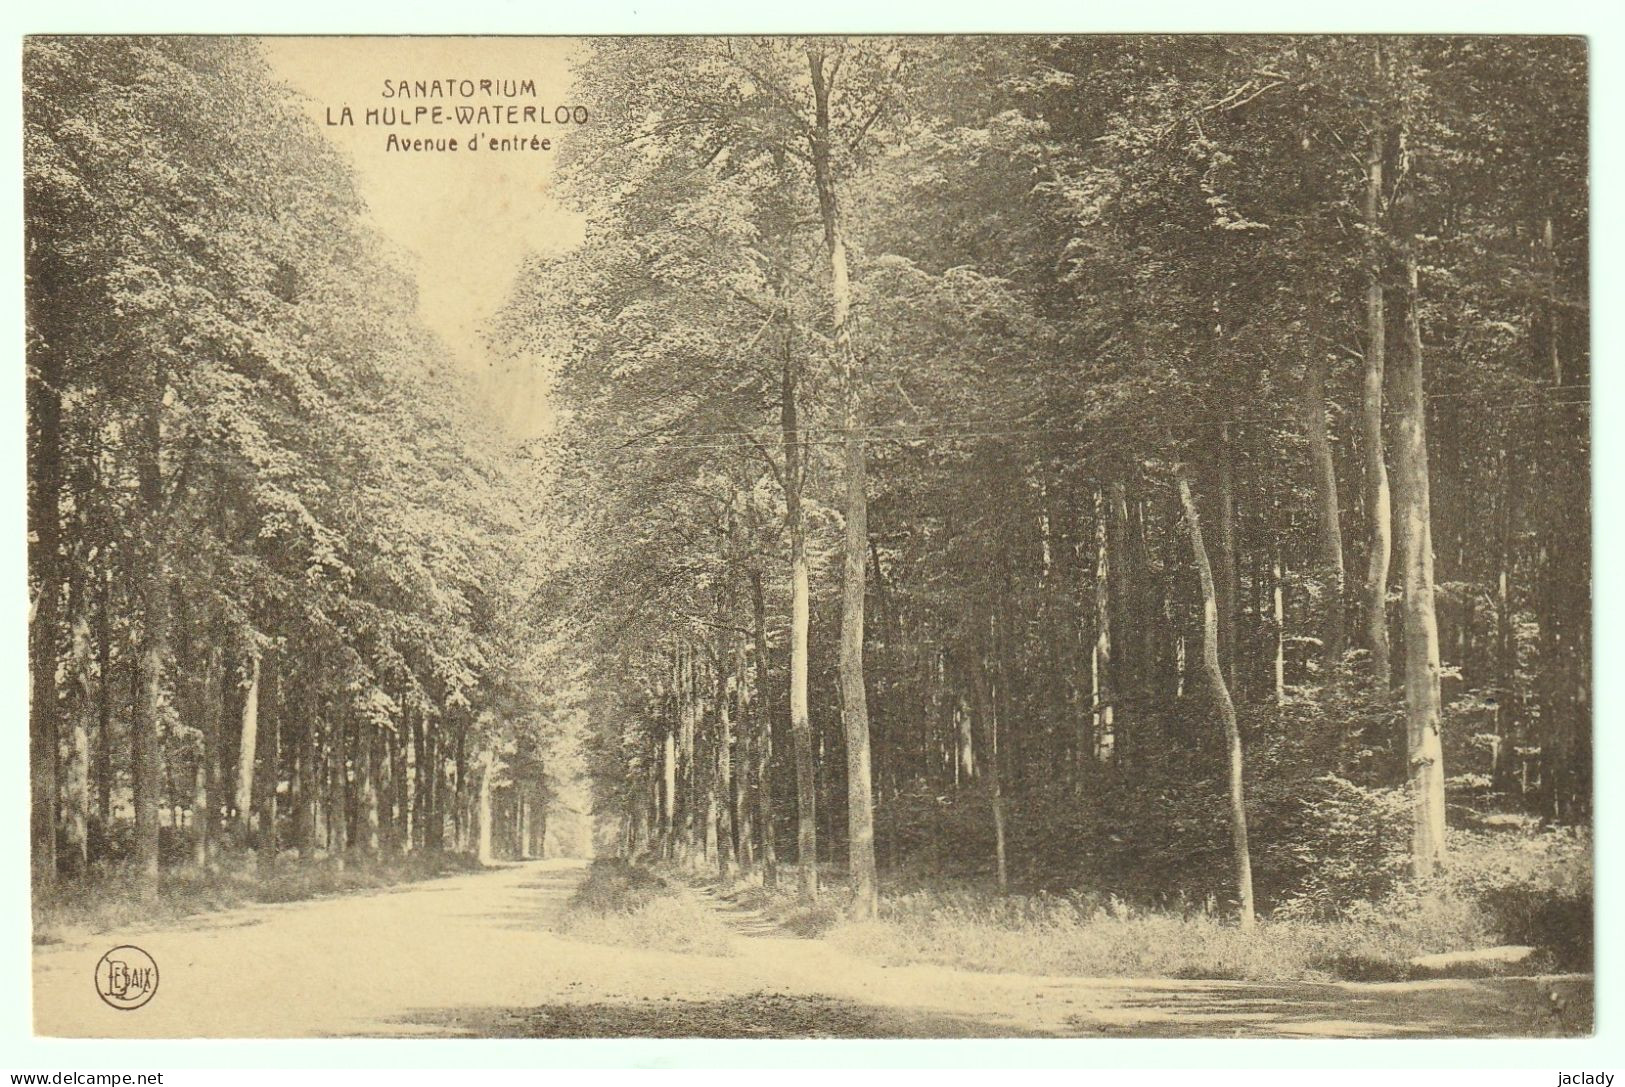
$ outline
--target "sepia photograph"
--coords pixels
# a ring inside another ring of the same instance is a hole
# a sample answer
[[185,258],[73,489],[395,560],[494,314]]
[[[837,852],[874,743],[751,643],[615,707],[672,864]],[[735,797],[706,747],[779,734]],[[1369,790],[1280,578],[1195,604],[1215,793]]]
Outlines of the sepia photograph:
[[1595,1033],[1593,663],[1590,45],[1577,34],[1133,34],[439,37],[30,34],[21,48],[26,441],[27,777],[32,1031],[42,1039],[1576,1039]]

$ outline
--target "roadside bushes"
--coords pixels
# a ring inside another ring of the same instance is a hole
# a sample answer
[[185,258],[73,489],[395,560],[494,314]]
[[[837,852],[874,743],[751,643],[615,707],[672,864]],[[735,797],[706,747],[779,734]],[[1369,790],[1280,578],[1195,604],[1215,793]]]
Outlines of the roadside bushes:
[[70,928],[100,932],[141,924],[166,922],[194,914],[256,903],[291,902],[325,895],[369,890],[466,871],[482,870],[475,857],[463,854],[417,852],[403,856],[387,856],[373,863],[347,865],[341,870],[323,858],[302,860],[290,851],[272,865],[246,868],[241,854],[224,854],[212,868],[175,865],[151,897],[143,896],[141,883],[126,863],[98,862],[86,880],[34,893],[34,943],[57,943]]
[[1534,819],[1490,819],[1465,808],[1452,808],[1470,826],[1451,826],[1445,872],[1418,882],[1409,873],[1410,802],[1406,790],[1369,786],[1335,774],[1294,772],[1311,760],[1297,757],[1310,743],[1294,744],[1259,735],[1248,809],[1256,893],[1268,920],[1258,945],[1228,935],[1224,920],[1231,913],[1228,835],[1219,781],[1190,772],[1210,760],[1176,754],[1161,761],[1155,789],[1129,785],[1109,768],[1091,771],[1079,788],[1032,789],[1006,799],[1012,896],[992,894],[993,841],[986,794],[972,787],[948,796],[906,792],[881,808],[883,855],[910,858],[884,872],[883,920],[873,932],[845,925],[839,938],[879,951],[994,970],[1006,955],[1012,970],[1118,973],[1169,970],[1189,976],[1255,978],[1325,976],[1388,981],[1415,975],[1409,958],[1516,943],[1541,950],[1512,969],[1520,972],[1587,971],[1593,960],[1592,854],[1590,832],[1572,827],[1544,828]]
[[590,865],[587,878],[572,896],[567,908],[574,911],[601,914],[617,912],[631,913],[657,898],[675,893],[674,889],[663,879],[644,867],[631,864],[620,858],[596,858]]
[[1506,832],[1453,831],[1449,868],[1440,881],[1442,894],[1471,900],[1484,913],[1486,925],[1501,941],[1549,950],[1554,970],[1590,971],[1594,957],[1593,838],[1585,829],[1570,827]]
[[[978,970],[1085,976],[1154,976],[1249,980],[1404,980],[1434,973],[1411,960],[1420,956],[1509,944],[1533,946],[1537,954],[1516,963],[1466,963],[1453,971],[1462,974],[1585,972],[1592,966],[1591,839],[1584,830],[1527,828],[1491,833],[1452,828],[1447,871],[1431,880],[1410,880],[1402,856],[1389,856],[1380,839],[1405,828],[1404,794],[1362,788],[1336,778],[1311,782],[1295,806],[1260,797],[1261,809],[1280,813],[1282,822],[1265,834],[1284,882],[1295,887],[1250,934],[1237,928],[1211,896],[1168,893],[1157,904],[1131,899],[1098,886],[997,896],[985,881],[963,880],[945,890],[914,870],[887,881],[878,921],[836,925],[828,937],[848,950],[894,963],[931,962]],[[1387,878],[1366,877],[1361,856],[1379,860]],[[1287,850],[1288,832],[1304,834],[1302,850]],[[1320,871],[1312,851],[1318,845],[1328,859]],[[1366,826],[1371,818],[1391,825]]]
[[732,936],[717,914],[698,900],[691,889],[619,858],[598,858],[592,862],[586,879],[561,913],[557,928],[561,935],[589,942],[641,949],[654,949],[706,955],[733,955]]
[[1013,896],[1002,900],[983,895],[918,893],[884,901],[879,921],[839,926],[829,936],[839,947],[891,963],[930,962],[974,970],[1088,977],[1159,977],[1266,981],[1323,980],[1349,976],[1349,964],[1368,971],[1374,963],[1387,977],[1403,976],[1409,957],[1448,948],[1449,935],[1382,920],[1320,922],[1267,920],[1247,932],[1199,906],[1180,912],[1132,907],[1118,898],[1099,902],[1086,895]]
[[[1101,771],[1081,789],[1037,789],[1006,799],[1012,885],[1022,890],[1058,892],[1077,889],[1139,905],[1165,907],[1228,899],[1230,846],[1221,784],[1215,777],[1168,777],[1154,791]],[[1402,791],[1364,788],[1332,775],[1252,782],[1248,805],[1255,885],[1261,909],[1289,907],[1294,917],[1335,917],[1347,904],[1387,894],[1405,874],[1404,846],[1408,841],[1408,804]],[[946,798],[913,791],[888,802],[881,815],[883,854],[910,857],[907,867],[890,871],[894,884],[908,889],[919,879],[974,884],[992,877],[993,837],[985,794],[974,788]]]
[[1407,875],[1411,801],[1403,789],[1379,789],[1360,786],[1328,773],[1317,777],[1267,785],[1255,796],[1256,812],[1250,821],[1253,835],[1255,878],[1263,889],[1261,899],[1281,918],[1330,920],[1345,916],[1352,904],[1378,900],[1393,891]]

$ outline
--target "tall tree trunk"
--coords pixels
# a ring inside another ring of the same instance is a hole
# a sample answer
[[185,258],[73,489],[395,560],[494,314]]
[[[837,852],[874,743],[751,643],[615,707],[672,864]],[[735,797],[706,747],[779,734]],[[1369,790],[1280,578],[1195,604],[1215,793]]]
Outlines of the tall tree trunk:
[[875,860],[869,726],[864,665],[864,614],[867,561],[866,449],[862,426],[862,377],[851,329],[851,295],[844,236],[831,156],[830,93],[822,46],[813,46],[808,52],[815,106],[815,123],[811,138],[811,152],[831,278],[831,312],[837,367],[841,376],[845,471],[845,528],[839,678],[847,760],[848,840],[849,866],[853,885],[852,916],[859,920],[873,917],[878,909],[878,889]]
[[444,826],[445,814],[443,805],[445,782],[444,757],[440,732],[430,721],[424,720],[422,724],[424,743],[421,761],[421,794],[423,801],[424,846],[427,851],[438,853],[444,851]]
[[274,662],[266,667],[270,673],[262,679],[266,686],[269,726],[265,734],[266,744],[260,757],[264,770],[257,775],[260,818],[258,840],[256,844],[261,864],[275,862],[280,848],[278,824],[279,810],[278,790],[281,774],[281,740],[283,711],[281,686],[277,680]]
[[957,698],[948,699],[957,756],[954,763],[954,779],[956,787],[963,785],[968,786],[976,774],[976,761],[973,729],[974,721],[971,715]]
[[[175,709],[180,720],[197,730],[196,742],[191,745],[192,789],[189,805],[188,828],[194,868],[204,868],[208,862],[206,758],[202,738],[205,697],[194,645],[194,616],[186,594],[173,603],[174,613],[175,647],[173,664]],[[182,825],[179,796],[175,789],[173,764],[169,770],[171,803],[174,807],[171,825],[178,833]]]
[[90,738],[91,720],[97,706],[96,683],[92,674],[93,656],[89,623],[82,608],[76,608],[72,623],[71,652],[75,694],[70,730],[69,752],[63,791],[67,853],[66,858],[69,876],[84,876],[89,864],[89,834],[91,810],[90,769]]
[[110,564],[106,570],[97,574],[98,590],[97,623],[98,719],[94,770],[97,818],[104,836],[110,832],[113,820],[112,796],[114,787],[113,752],[113,694],[111,592],[114,572]]
[[477,798],[474,791],[469,788],[471,782],[468,754],[468,720],[465,716],[460,723],[453,755],[455,783],[452,798],[453,828],[453,850],[462,853],[470,852],[473,845],[471,818],[474,814],[472,808]]
[[733,878],[737,867],[736,839],[738,805],[732,749],[733,737],[733,726],[726,670],[721,667],[721,656],[716,680],[717,726],[717,790],[720,795],[717,862],[719,879],[726,882]]
[[1144,630],[1151,617],[1145,606],[1143,582],[1145,578],[1144,555],[1130,509],[1126,482],[1120,478],[1112,482],[1108,548],[1108,576],[1111,600],[1111,627],[1114,634],[1111,675],[1113,712],[1113,759],[1121,765],[1129,755],[1130,738],[1124,718],[1126,707],[1134,700],[1144,700],[1148,663],[1144,651],[1147,641]]
[[703,840],[703,863],[707,865],[719,865],[720,845],[720,824],[719,771],[714,737],[706,746],[710,748],[706,762],[706,797]]
[[1516,491],[1516,463],[1504,449],[1500,456],[1500,474],[1502,485],[1497,523],[1498,547],[1496,605],[1496,671],[1498,688],[1495,698],[1495,745],[1492,758],[1492,784],[1497,791],[1510,791],[1513,785],[1514,749],[1517,732],[1516,700],[1518,691],[1517,646],[1512,615],[1511,577],[1514,559],[1513,540],[1513,504]]
[[[529,860],[532,856],[530,844],[530,804],[528,795],[521,791],[518,795],[516,806],[515,846],[517,859],[521,861]],[[630,859],[637,860],[646,852],[648,824],[648,807],[639,803],[633,850],[629,855]]]
[[[1157,655],[1165,637],[1163,625],[1163,590],[1152,574],[1152,565],[1146,542],[1147,505],[1143,477],[1139,464],[1134,464],[1126,474],[1125,486],[1133,487],[1128,497],[1125,539],[1126,576],[1131,588],[1132,609],[1130,625],[1126,633],[1135,637],[1137,644],[1138,697],[1148,701],[1153,695]],[[1136,752],[1124,744],[1125,739],[1132,744],[1133,736],[1119,736],[1119,759],[1138,757]]]
[[[1591,728],[1592,546],[1590,512],[1588,417],[1582,399],[1578,419],[1568,411],[1576,406],[1572,393],[1561,392],[1565,380],[1565,319],[1556,303],[1546,306],[1546,364],[1554,389],[1551,400],[1553,415],[1543,422],[1546,431],[1544,496],[1549,508],[1567,511],[1567,518],[1546,517],[1536,533],[1539,561],[1535,564],[1532,602],[1538,629],[1539,666],[1533,691],[1538,707],[1542,810],[1550,819],[1583,824],[1591,811],[1594,773]],[[1543,220],[1541,248],[1547,272],[1558,285],[1562,271],[1557,261],[1553,218]]]
[[1238,652],[1236,619],[1240,596],[1237,569],[1237,542],[1234,494],[1234,454],[1230,424],[1221,422],[1218,431],[1218,445],[1215,470],[1215,495],[1218,518],[1218,533],[1213,558],[1218,610],[1220,658],[1227,686],[1233,691],[1237,689],[1236,673]]
[[742,687],[736,694],[735,716],[736,742],[732,793],[729,799],[733,814],[733,841],[739,873],[747,877],[756,871],[757,855],[755,840],[754,807],[751,801],[750,780],[754,770],[753,740],[748,708],[740,698],[743,694]]
[[747,644],[741,639],[735,646],[733,670],[736,677],[734,718],[737,748],[730,796],[736,852],[740,870],[745,873],[754,872],[757,863],[754,818],[751,790],[756,765],[754,756],[755,726]]
[[[646,783],[647,794],[637,805],[643,825],[643,834],[640,850],[632,856],[633,861],[661,857],[660,828],[661,824],[663,768],[662,763],[662,741],[652,737],[648,751],[649,767],[648,779]],[[534,856],[533,842],[534,836],[533,828],[527,824],[526,839],[527,856]],[[656,705],[658,713],[658,693]]]
[[356,773],[361,808],[358,829],[359,843],[367,861],[377,860],[381,851],[380,750],[383,729],[371,723],[361,723],[359,727],[360,733],[357,738]]
[[492,834],[492,780],[494,773],[494,754],[488,750],[484,750],[478,755],[477,830],[477,843],[476,858],[481,865],[490,865],[494,860]]
[[1272,549],[1271,594],[1273,649],[1273,691],[1276,705],[1284,705],[1286,699],[1285,606],[1285,588],[1286,570],[1281,540],[1278,536],[1274,539]]
[[766,629],[765,598],[760,570],[752,570],[753,619],[756,666],[756,709],[752,716],[756,726],[756,739],[754,744],[757,811],[761,842],[759,854],[764,886],[772,888],[777,884],[777,860],[771,764],[773,750],[772,719],[768,689],[769,659]]
[[[964,655],[964,671],[972,689],[972,718],[975,723],[981,754],[980,762],[986,782],[994,834],[995,872],[999,894],[1008,893],[1008,874],[1005,813],[1003,800],[997,732],[997,719],[986,676],[987,655],[979,649]],[[984,647],[988,637],[986,609],[978,609],[976,638],[979,646]]]
[[1246,930],[1255,924],[1254,901],[1243,780],[1243,751],[1236,712],[1220,661],[1218,648],[1219,640],[1218,605],[1212,570],[1203,538],[1198,511],[1184,468],[1176,468],[1176,479],[1201,587],[1203,606],[1203,668],[1221,717],[1228,748],[1230,818],[1235,878],[1238,890],[1240,926]]
[[799,375],[791,336],[787,332],[782,377],[781,418],[785,456],[786,527],[790,544],[791,576],[791,608],[788,700],[797,796],[797,857],[801,894],[810,900],[818,898],[819,886],[817,863],[817,785],[808,694],[809,658],[810,596],[805,517],[801,503],[805,469],[799,419]]
[[[1384,175],[1384,138],[1381,126],[1374,126],[1366,159],[1366,188],[1364,196],[1364,216],[1369,238],[1366,257],[1365,356],[1362,409],[1366,510],[1370,538],[1365,590],[1365,620],[1367,648],[1371,656],[1373,685],[1379,694],[1386,695],[1391,685],[1390,645],[1386,609],[1389,568],[1392,546],[1392,513],[1383,437],[1383,393],[1386,347],[1385,297],[1382,279],[1384,264],[1380,210]],[[1378,80],[1384,76],[1381,46],[1376,47],[1375,64]]]
[[673,859],[675,843],[675,808],[677,781],[675,722],[669,724],[664,734],[662,749],[662,808],[661,817],[662,857],[667,860]]
[[252,816],[257,753],[259,706],[262,664],[260,652],[253,652],[249,664],[249,681],[242,708],[234,804],[237,815],[237,837],[239,844],[245,847],[252,841],[251,815]]
[[168,559],[164,525],[161,465],[163,404],[167,385],[167,367],[161,358],[154,362],[151,395],[145,404],[138,442],[137,469],[142,549],[139,574],[143,625],[137,668],[139,692],[132,718],[131,736],[136,868],[139,894],[145,898],[156,897],[159,872],[159,824],[158,815],[161,750],[159,727],[163,692],[163,675],[169,648],[170,604]]
[[225,807],[224,784],[222,773],[222,752],[226,710],[227,684],[224,651],[221,646],[222,634],[217,618],[206,629],[210,640],[203,655],[202,707],[200,726],[203,730],[203,774],[205,863],[212,863],[218,859],[222,839],[217,821]]
[[61,478],[62,356],[52,345],[30,345],[29,360],[37,369],[27,383],[28,413],[29,524],[28,565],[34,594],[29,629],[30,697],[29,715],[31,860],[33,881],[38,885],[53,883],[57,876],[56,837],[61,709],[57,684],[57,653],[63,584],[60,550]]
[[702,864],[717,866],[720,850],[720,815],[721,803],[719,739],[719,730],[703,728],[704,714],[702,709],[699,719],[701,725],[696,734],[696,759],[702,778],[702,791],[704,796],[702,845]]
[[300,700],[303,712],[300,727],[298,745],[295,751],[294,782],[296,795],[292,797],[297,850],[302,861],[313,857],[317,839],[316,821],[317,757],[316,722],[314,712],[314,699],[307,695]]
[[1113,648],[1110,600],[1110,569],[1115,557],[1108,552],[1108,515],[1102,490],[1096,487],[1093,503],[1095,565],[1093,579],[1093,613],[1094,639],[1091,661],[1092,736],[1091,743],[1094,759],[1104,761],[1110,758],[1114,741],[1114,707],[1115,691],[1112,680],[1112,652]]
[[1412,867],[1417,876],[1434,873],[1442,862],[1445,846],[1444,771],[1440,731],[1441,709],[1439,637],[1435,605],[1425,391],[1416,262],[1413,255],[1407,259],[1406,351],[1404,372],[1398,390],[1400,402],[1397,460],[1401,478],[1405,604],[1405,679],[1408,771],[1413,805]]
[[1307,354],[1302,394],[1302,408],[1311,463],[1317,522],[1317,565],[1322,585],[1324,604],[1322,636],[1324,662],[1328,671],[1340,666],[1346,649],[1346,621],[1344,611],[1346,583],[1336,469],[1327,426],[1325,388],[1327,377],[1327,356],[1315,339],[1318,322],[1310,321],[1310,347]]
[[397,853],[404,856],[414,852],[416,831],[415,820],[415,769],[412,765],[414,737],[411,721],[413,713],[403,693],[401,701],[403,707],[400,730],[393,745],[392,780],[397,823],[395,845]]
[[430,790],[427,733],[430,724],[422,710],[411,714],[412,745],[413,749],[412,786],[412,840],[415,848],[427,851],[430,847],[428,835]]
[[204,869],[208,868],[210,856],[210,822],[206,745],[201,740],[195,747],[195,759],[193,767],[193,793],[191,807],[192,863],[195,868]]
[[685,865],[692,865],[703,852],[703,828],[700,807],[700,779],[697,755],[698,742],[698,679],[693,648],[680,645],[679,693],[680,723],[678,759],[682,786],[681,792],[683,833],[681,843],[681,859]]
[[328,835],[329,855],[336,869],[343,871],[350,846],[349,827],[349,790],[347,721],[348,713],[340,694],[332,707],[331,744],[329,772],[328,815]]
[[396,752],[399,736],[399,724],[393,728],[377,728],[374,777],[377,794],[377,807],[379,823],[379,857],[399,856],[400,826],[395,801],[398,791]]

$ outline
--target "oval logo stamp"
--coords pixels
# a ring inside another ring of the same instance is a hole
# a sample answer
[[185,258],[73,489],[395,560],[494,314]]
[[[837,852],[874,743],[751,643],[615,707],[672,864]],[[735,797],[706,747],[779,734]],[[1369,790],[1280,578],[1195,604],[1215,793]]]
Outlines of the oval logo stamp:
[[159,981],[159,973],[155,961],[147,952],[133,945],[120,945],[106,952],[97,963],[95,970],[95,983],[98,994],[105,1003],[118,1010],[135,1010],[146,1004],[156,992]]

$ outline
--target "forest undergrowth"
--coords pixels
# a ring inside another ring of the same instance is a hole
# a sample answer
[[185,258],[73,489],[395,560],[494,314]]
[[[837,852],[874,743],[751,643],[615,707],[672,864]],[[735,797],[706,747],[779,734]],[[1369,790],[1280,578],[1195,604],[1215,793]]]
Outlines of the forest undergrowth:
[[125,929],[132,925],[169,922],[189,916],[257,903],[291,902],[333,895],[373,890],[482,868],[473,855],[453,853],[417,853],[346,862],[342,867],[326,856],[300,858],[291,850],[273,864],[254,864],[252,854],[221,853],[212,867],[177,866],[168,868],[154,895],[144,895],[128,864],[110,863],[96,867],[84,882],[34,894],[33,943],[58,944],[75,931],[102,932]]
[[[782,869],[777,887],[737,882],[728,891],[737,904],[759,910],[796,935],[826,939],[840,949],[892,965],[931,963],[979,971],[1066,976],[1139,977],[1263,981],[1398,981],[1447,976],[1534,975],[1588,971],[1592,960],[1591,847],[1589,833],[1524,827],[1509,831],[1452,830],[1450,867],[1427,882],[1398,877],[1378,896],[1340,899],[1330,908],[1309,909],[1302,898],[1284,898],[1248,932],[1228,918],[1228,904],[1167,897],[1159,902],[1085,890],[1018,890],[1001,896],[986,877],[914,865],[887,873],[882,882],[879,916],[869,921],[850,920],[842,907],[847,899],[838,866],[822,866],[823,895],[811,904],[797,893],[793,867]],[[1535,949],[1511,961],[1464,959],[1440,964],[1414,962],[1421,957],[1510,946]]]
[[[684,875],[598,864],[563,922],[572,937],[716,953],[742,945],[688,878],[819,864],[822,897],[750,890],[782,925],[870,956],[1034,973],[1270,978],[1413,976],[1418,956],[1520,945],[1519,971],[1586,970],[1591,952],[1592,691],[1588,58],[1582,38],[1259,36],[1244,38],[1084,37],[600,39],[582,45],[573,94],[598,121],[575,132],[546,188],[584,226],[580,240],[528,255],[479,338],[493,365],[476,378],[414,311],[419,285],[371,214],[359,180],[252,40],[32,39],[26,52],[31,869],[40,939],[71,923],[110,925],[391,881],[393,847],[519,858],[545,853],[547,822],[591,815],[596,851],[664,860]],[[357,862],[281,866],[286,847]],[[546,406],[546,431],[521,433],[521,405]],[[245,127],[238,101],[267,103]]]
[[732,937],[717,914],[700,902],[692,889],[686,884],[616,858],[598,858],[592,863],[586,880],[569,901],[557,927],[562,935],[591,943],[719,956],[734,954]]

